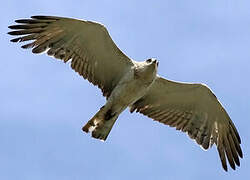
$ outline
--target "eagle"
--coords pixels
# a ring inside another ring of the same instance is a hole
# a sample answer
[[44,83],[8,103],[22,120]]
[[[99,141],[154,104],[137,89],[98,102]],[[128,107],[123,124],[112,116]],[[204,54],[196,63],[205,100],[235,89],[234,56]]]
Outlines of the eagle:
[[158,75],[157,71],[159,63],[156,59],[152,58],[148,59],[143,62],[139,62],[131,59],[127,56],[119,49],[111,38],[105,26],[96,22],[53,16],[31,16],[31,18],[15,20],[16,24],[8,27],[13,30],[7,33],[16,37],[10,42],[21,42],[30,41],[20,47],[25,49],[32,48],[32,52],[36,54],[45,52],[49,55],[61,60],[65,63],[69,62],[71,68],[94,85],[99,87],[106,98],[106,102],[94,116],[83,126],[82,130],[87,133],[91,132],[93,138],[99,139],[105,141],[118,117],[127,107],[130,108],[130,112],[138,112],[154,120],[187,133],[189,137],[195,140],[202,148],[206,150],[216,144],[223,169],[227,172],[227,161],[233,170],[237,169],[235,165],[240,166],[239,156],[241,159],[243,155],[241,148],[241,139],[234,124],[224,108],[212,91],[206,85],[198,83],[183,83],[168,80]]

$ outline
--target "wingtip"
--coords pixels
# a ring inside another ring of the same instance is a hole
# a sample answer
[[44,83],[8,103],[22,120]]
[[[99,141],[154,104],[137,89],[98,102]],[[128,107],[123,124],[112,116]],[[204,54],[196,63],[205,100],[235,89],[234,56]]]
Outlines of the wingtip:
[[36,19],[44,19],[45,16],[43,15],[34,15],[29,18]]
[[234,170],[236,170],[235,164],[230,164],[231,168]]
[[52,16],[40,15],[35,15],[31,16],[32,19],[45,20],[56,20],[60,19],[60,18],[56,16]]
[[223,169],[227,172],[228,172],[228,169],[226,164],[224,167],[223,165]]
[[26,49],[31,48],[35,45],[32,43],[28,44],[26,44],[21,46],[21,48]]
[[243,154],[241,150],[239,154],[240,158],[243,158]]
[[11,31],[7,33],[10,35],[17,35],[16,31]]
[[10,29],[15,29],[13,28],[17,25],[11,25],[7,27]]
[[17,23],[19,23],[19,19],[14,21]]
[[239,149],[238,147],[237,151],[240,158],[243,158],[243,153],[241,147],[239,145]]
[[18,31],[11,31],[7,33],[7,34],[15,36],[21,35],[21,33],[20,35],[21,31],[16,30]]
[[236,165],[239,167],[240,167],[240,163],[239,159],[235,161]]
[[17,23],[26,23],[27,21],[27,19],[18,19],[14,21]]
[[19,41],[20,38],[14,38],[16,39],[11,39],[10,42],[14,42],[14,43]]

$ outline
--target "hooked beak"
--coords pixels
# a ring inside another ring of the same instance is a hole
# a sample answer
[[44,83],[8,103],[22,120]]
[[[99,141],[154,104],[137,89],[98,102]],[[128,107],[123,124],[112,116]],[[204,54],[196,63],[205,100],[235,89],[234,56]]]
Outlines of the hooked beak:
[[158,68],[159,63],[156,59],[152,61],[154,62],[153,63],[157,65]]

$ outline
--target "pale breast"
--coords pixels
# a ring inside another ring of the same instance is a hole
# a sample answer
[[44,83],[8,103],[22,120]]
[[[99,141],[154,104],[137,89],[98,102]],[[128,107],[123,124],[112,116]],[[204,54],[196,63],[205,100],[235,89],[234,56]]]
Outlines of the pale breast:
[[114,106],[118,108],[123,107],[123,109],[127,107],[145,95],[151,84],[152,83],[144,82],[143,79],[135,79],[134,76],[129,75],[125,78],[116,86],[108,100],[107,104],[112,104],[112,107],[115,107]]

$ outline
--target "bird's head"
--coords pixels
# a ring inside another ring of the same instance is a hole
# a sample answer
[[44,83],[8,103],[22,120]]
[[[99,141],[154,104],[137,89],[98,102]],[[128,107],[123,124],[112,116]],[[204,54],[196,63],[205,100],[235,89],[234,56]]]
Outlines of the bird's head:
[[159,62],[154,58],[150,58],[149,60],[148,58],[145,62],[146,64],[151,66],[155,66],[156,70],[157,70]]
[[152,82],[155,78],[157,73],[158,64],[159,64],[157,60],[155,58],[152,58],[148,59],[143,62],[139,62],[135,72],[137,77],[143,78],[144,80],[148,82]]
[[148,60],[144,61],[145,69],[146,71],[150,71],[152,74],[156,75],[157,73],[158,66],[159,62],[154,58],[149,58],[151,59],[146,59]]

